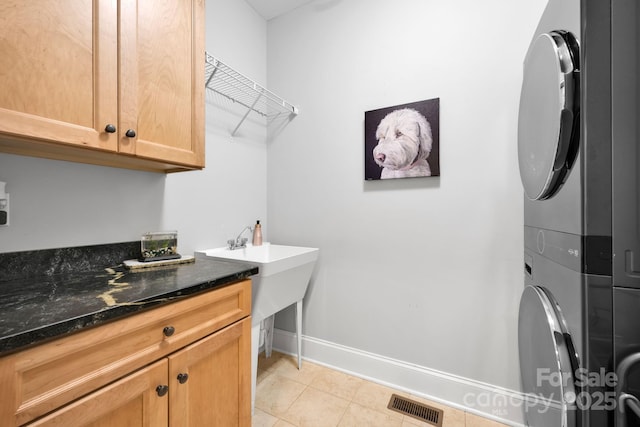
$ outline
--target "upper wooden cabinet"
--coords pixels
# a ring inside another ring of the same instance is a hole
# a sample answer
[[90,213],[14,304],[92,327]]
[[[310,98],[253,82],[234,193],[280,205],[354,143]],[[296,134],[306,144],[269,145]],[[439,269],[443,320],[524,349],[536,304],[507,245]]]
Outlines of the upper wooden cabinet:
[[0,3],[0,96],[0,151],[19,154],[146,170],[167,171],[197,169],[204,167],[204,0],[31,0],[10,0]]

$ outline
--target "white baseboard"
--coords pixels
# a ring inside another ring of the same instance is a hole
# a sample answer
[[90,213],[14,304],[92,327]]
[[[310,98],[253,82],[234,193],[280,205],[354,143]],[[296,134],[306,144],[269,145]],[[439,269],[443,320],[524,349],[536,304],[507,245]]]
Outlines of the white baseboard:
[[[302,336],[303,359],[403,391],[512,426],[523,426],[523,410],[525,401],[522,393],[420,366],[348,347],[308,336]],[[273,348],[286,354],[297,354],[296,337],[294,333],[274,328]]]

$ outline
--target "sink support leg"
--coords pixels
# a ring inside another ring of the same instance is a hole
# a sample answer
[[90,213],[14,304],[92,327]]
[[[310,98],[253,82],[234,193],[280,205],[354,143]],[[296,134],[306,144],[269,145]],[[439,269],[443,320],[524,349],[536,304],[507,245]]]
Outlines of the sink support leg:
[[301,358],[302,352],[302,319],[303,299],[297,301],[295,309],[296,315],[296,327],[297,349],[298,369],[301,370],[302,356]]
[[271,357],[272,352],[273,336],[274,320],[275,314],[268,317],[263,320],[264,324],[264,330],[265,334],[264,339],[264,345],[265,355],[267,358]]
[[[252,382],[251,393],[251,413],[254,413],[255,406],[257,375],[258,358],[260,335],[261,326],[260,322],[252,326],[251,349],[252,358],[251,369]],[[303,300],[298,300],[295,305],[296,323],[297,355],[298,369],[301,369],[302,361],[302,320]],[[265,336],[264,343],[266,356],[270,357],[272,350],[273,329],[274,321],[274,314],[270,317],[263,319],[264,323]]]

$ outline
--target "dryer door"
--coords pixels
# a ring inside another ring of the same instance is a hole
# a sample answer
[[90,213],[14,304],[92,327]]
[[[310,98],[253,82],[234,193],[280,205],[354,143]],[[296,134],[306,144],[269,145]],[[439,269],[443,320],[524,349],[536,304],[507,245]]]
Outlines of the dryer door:
[[576,154],[579,137],[579,110],[578,45],[576,40],[570,33],[557,31],[539,35],[532,43],[525,59],[523,81],[520,101],[518,125],[518,151],[521,180],[527,197],[533,200],[543,200],[552,197],[559,189],[566,178]]
[[577,416],[575,408],[576,391],[574,377],[577,366],[577,358],[563,318],[558,306],[551,294],[542,287],[527,285],[521,298],[519,313],[519,349],[522,386],[526,397],[525,408],[525,418],[528,426],[541,427],[547,426],[572,427],[577,426]]

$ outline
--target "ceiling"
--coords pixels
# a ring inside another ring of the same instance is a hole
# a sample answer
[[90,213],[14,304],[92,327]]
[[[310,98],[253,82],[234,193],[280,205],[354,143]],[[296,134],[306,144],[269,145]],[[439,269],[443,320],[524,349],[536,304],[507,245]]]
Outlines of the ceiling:
[[273,18],[286,13],[313,0],[246,0],[264,19],[269,20]]

